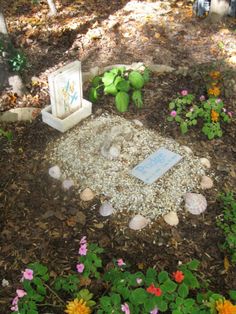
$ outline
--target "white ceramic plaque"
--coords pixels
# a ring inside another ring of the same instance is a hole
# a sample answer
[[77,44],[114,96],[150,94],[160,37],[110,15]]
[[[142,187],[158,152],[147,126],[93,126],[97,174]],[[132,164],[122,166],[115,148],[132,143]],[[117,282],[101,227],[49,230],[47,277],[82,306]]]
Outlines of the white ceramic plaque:
[[183,158],[178,154],[172,152],[162,147],[148,157],[134,168],[132,169],[131,174],[141,180],[145,183],[147,184],[151,184],[157,180],[159,178],[177,163]]
[[82,94],[82,83],[81,62],[75,61],[65,66],[50,74],[48,78],[49,84],[49,89],[52,108],[52,115],[58,118],[64,118],[68,116],[75,111],[81,108],[83,95]]

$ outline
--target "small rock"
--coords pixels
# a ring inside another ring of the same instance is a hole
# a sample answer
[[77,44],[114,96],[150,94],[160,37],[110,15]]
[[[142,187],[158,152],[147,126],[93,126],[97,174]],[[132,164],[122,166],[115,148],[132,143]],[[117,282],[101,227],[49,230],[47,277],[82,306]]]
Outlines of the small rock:
[[104,226],[104,224],[102,223],[98,223],[94,224],[94,227],[98,229],[102,229]]
[[169,73],[174,71],[175,70],[174,68],[167,65],[159,64],[150,64],[148,67],[150,70],[156,73]]
[[178,225],[179,221],[178,217],[176,212],[170,211],[172,212],[170,212],[163,217],[164,221],[171,226],[175,226]]
[[206,158],[200,158],[200,161],[203,166],[209,169],[210,167],[211,169],[211,164],[209,160]]
[[8,287],[9,285],[9,281],[5,279],[2,279],[2,287]]
[[120,156],[121,149],[120,145],[116,144],[114,144],[110,147],[109,152],[110,158],[111,160],[116,159]]
[[141,215],[137,215],[135,216],[130,220],[129,224],[129,228],[134,230],[138,230],[142,229],[147,226],[150,221],[150,220],[146,218]]
[[143,127],[143,123],[137,119],[134,119],[133,122],[136,126]]
[[86,223],[86,217],[83,212],[79,211],[78,211],[75,216],[75,218],[76,222],[84,226]]
[[63,189],[68,190],[73,186],[74,186],[74,181],[71,179],[67,179],[63,181],[62,184]]
[[193,154],[193,153],[192,149],[187,146],[182,146],[182,147],[185,151],[185,152],[189,154]]
[[50,168],[49,171],[49,175],[55,179],[59,180],[61,176],[61,172],[59,167],[58,166],[54,166]]
[[201,189],[211,189],[213,186],[213,181],[210,177],[206,176],[203,176],[200,183]]
[[185,201],[185,207],[190,213],[195,215],[199,215],[205,211],[207,207],[207,203],[206,199],[202,194],[192,193],[186,193],[184,197]]
[[109,216],[114,212],[114,208],[112,206],[109,202],[104,202],[99,209],[99,213],[104,217]]
[[80,197],[82,201],[91,201],[93,198],[94,200],[95,194],[90,188],[87,188],[85,189],[80,193]]

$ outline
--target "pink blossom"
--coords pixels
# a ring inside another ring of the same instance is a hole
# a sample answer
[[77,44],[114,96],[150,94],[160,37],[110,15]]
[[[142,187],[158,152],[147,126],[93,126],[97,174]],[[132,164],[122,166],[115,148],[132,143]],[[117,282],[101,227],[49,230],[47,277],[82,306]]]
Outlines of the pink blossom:
[[79,250],[79,254],[85,256],[86,256],[87,252],[87,243],[85,243],[81,245]]
[[184,96],[188,95],[188,91],[186,90],[182,90],[181,93],[182,96]]
[[227,111],[226,108],[222,108],[223,112],[226,112]]
[[21,289],[17,289],[16,292],[18,297],[21,298],[22,298],[26,295],[27,295],[26,291],[25,291]]
[[121,305],[121,309],[123,313],[124,312],[126,314],[130,314],[130,312],[129,305],[126,303],[125,303]]
[[76,270],[77,268],[78,273],[82,273],[84,271],[84,267],[85,267],[83,263],[80,263],[76,265]]
[[140,278],[136,278],[136,280],[137,284],[141,284],[142,283],[142,279]]
[[12,301],[12,305],[10,309],[12,309],[10,310],[15,312],[18,311],[18,304],[19,298],[17,295]]
[[33,270],[31,269],[25,269],[25,272],[24,270],[22,280],[27,279],[28,280],[32,280],[33,278]]
[[222,101],[219,97],[217,100],[216,98],[216,103],[220,103]]
[[177,112],[174,110],[172,110],[170,114],[173,118],[174,117],[177,115]]
[[233,114],[234,113],[230,111],[226,113],[228,114],[228,116],[232,118]]
[[203,95],[202,94],[199,98],[200,101],[204,101],[205,100],[205,96]]
[[18,305],[17,304],[15,305],[10,308],[12,310],[10,311],[17,312],[18,312],[19,308],[18,310]]
[[150,310],[150,314],[158,314],[158,308],[156,306],[151,312]]
[[117,260],[117,265],[121,267],[125,265],[126,265],[123,260],[123,258],[122,260],[121,258]]
[[80,241],[80,245],[85,244],[87,243],[86,236],[83,236],[81,240]]

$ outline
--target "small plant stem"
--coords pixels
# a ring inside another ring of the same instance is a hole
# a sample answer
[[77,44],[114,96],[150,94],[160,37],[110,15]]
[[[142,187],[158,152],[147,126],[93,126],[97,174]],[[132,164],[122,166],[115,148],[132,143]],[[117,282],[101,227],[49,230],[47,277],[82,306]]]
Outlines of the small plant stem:
[[59,301],[65,305],[66,304],[54,290],[49,286],[45,283],[44,282],[45,287],[50,291],[56,296],[58,300],[61,300]]

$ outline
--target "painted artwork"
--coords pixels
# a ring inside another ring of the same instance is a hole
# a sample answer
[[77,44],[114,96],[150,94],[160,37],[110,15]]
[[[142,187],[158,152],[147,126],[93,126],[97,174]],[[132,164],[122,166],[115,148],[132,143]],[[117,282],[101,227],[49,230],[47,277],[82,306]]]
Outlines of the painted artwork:
[[63,67],[49,75],[49,86],[50,96],[52,108],[52,114],[56,117],[61,118],[65,118],[72,113],[80,108],[82,103],[82,84],[81,63],[78,61],[76,61],[71,63],[64,67]]

